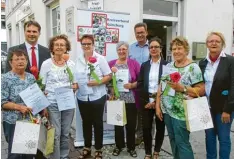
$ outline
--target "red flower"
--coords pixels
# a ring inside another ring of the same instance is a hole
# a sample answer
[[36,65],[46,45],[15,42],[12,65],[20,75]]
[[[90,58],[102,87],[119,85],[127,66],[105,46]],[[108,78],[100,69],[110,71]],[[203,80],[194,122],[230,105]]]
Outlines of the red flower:
[[62,56],[65,61],[66,62],[67,62],[69,58],[69,54],[63,54],[63,56]]
[[94,57],[89,57],[89,60],[87,60],[91,63],[93,63],[97,62],[97,59]]
[[176,72],[171,74],[170,73],[170,78],[172,82],[177,83],[178,83],[181,78],[181,77],[180,73]]
[[30,69],[30,71],[34,76],[36,79],[37,80],[39,76],[38,77],[39,72],[38,68],[36,66],[32,66]]

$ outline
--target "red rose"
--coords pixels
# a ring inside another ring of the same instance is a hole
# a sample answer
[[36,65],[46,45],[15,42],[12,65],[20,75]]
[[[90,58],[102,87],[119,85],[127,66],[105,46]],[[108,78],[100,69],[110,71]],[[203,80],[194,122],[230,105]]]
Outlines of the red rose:
[[62,56],[65,61],[66,62],[67,62],[69,58],[69,54],[63,54],[63,56]]
[[37,81],[38,77],[39,71],[36,66],[32,66],[30,69],[30,71],[34,76],[36,79]]
[[181,77],[180,73],[176,72],[171,74],[170,73],[170,78],[172,82],[177,83],[178,83],[181,78]]
[[30,69],[31,73],[38,73],[39,72],[36,66],[32,66]]
[[87,60],[91,63],[93,63],[97,62],[97,59],[93,57],[89,57],[89,60]]

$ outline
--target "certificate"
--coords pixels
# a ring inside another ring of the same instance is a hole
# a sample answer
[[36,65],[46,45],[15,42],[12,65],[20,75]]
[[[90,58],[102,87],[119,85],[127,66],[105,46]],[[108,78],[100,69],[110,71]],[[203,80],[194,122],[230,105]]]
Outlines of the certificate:
[[119,92],[129,92],[129,89],[125,89],[124,87],[124,83],[125,84],[129,83],[129,70],[127,69],[121,69],[116,72],[117,87]]
[[32,107],[32,111],[33,115],[34,115],[38,113],[50,105],[50,104],[43,92],[40,89],[36,83],[34,83],[34,84],[30,86],[23,91],[19,93],[20,96],[24,102],[28,107]]
[[78,92],[79,94],[84,95],[93,94],[93,90],[91,86],[90,88],[87,84],[88,82],[88,78],[85,72],[81,73],[76,73],[76,77],[78,82],[79,87]]
[[76,107],[75,96],[73,90],[71,88],[63,87],[59,87],[61,88],[56,88],[55,91],[55,95],[57,102],[59,111],[67,110],[70,109],[74,109]]

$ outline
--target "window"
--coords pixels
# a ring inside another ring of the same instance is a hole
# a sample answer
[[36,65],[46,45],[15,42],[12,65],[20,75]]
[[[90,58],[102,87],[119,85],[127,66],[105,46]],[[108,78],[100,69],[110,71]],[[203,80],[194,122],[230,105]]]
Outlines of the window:
[[60,32],[60,9],[58,5],[57,7],[52,9],[51,16],[52,14],[51,18],[52,16],[52,35],[54,36],[58,34],[60,34],[61,30]]
[[167,16],[177,17],[178,15],[178,4],[176,0],[175,1],[171,0],[173,1],[159,0],[144,0],[143,3],[143,13],[146,14],[156,15]]
[[6,29],[5,15],[1,15],[1,29]]

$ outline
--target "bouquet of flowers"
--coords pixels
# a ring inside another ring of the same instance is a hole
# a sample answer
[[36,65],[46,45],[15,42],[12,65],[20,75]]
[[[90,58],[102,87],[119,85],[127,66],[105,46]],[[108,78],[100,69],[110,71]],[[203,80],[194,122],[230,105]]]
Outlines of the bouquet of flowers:
[[44,91],[45,87],[44,83],[43,85],[42,82],[42,77],[40,77],[38,68],[36,66],[32,66],[30,69],[31,72],[34,76],[36,80],[36,82],[41,90]]
[[89,57],[88,62],[88,67],[90,71],[90,76],[96,80],[100,85],[101,81],[95,72],[95,68],[93,64],[97,62],[97,59],[94,57]]
[[[167,75],[165,75],[161,77],[161,81],[166,82],[170,81],[171,82],[178,83],[180,81],[181,77],[180,73],[179,72],[175,72]],[[166,83],[166,85],[164,89],[162,94],[166,96],[168,96],[170,91],[171,91],[172,88]]]

